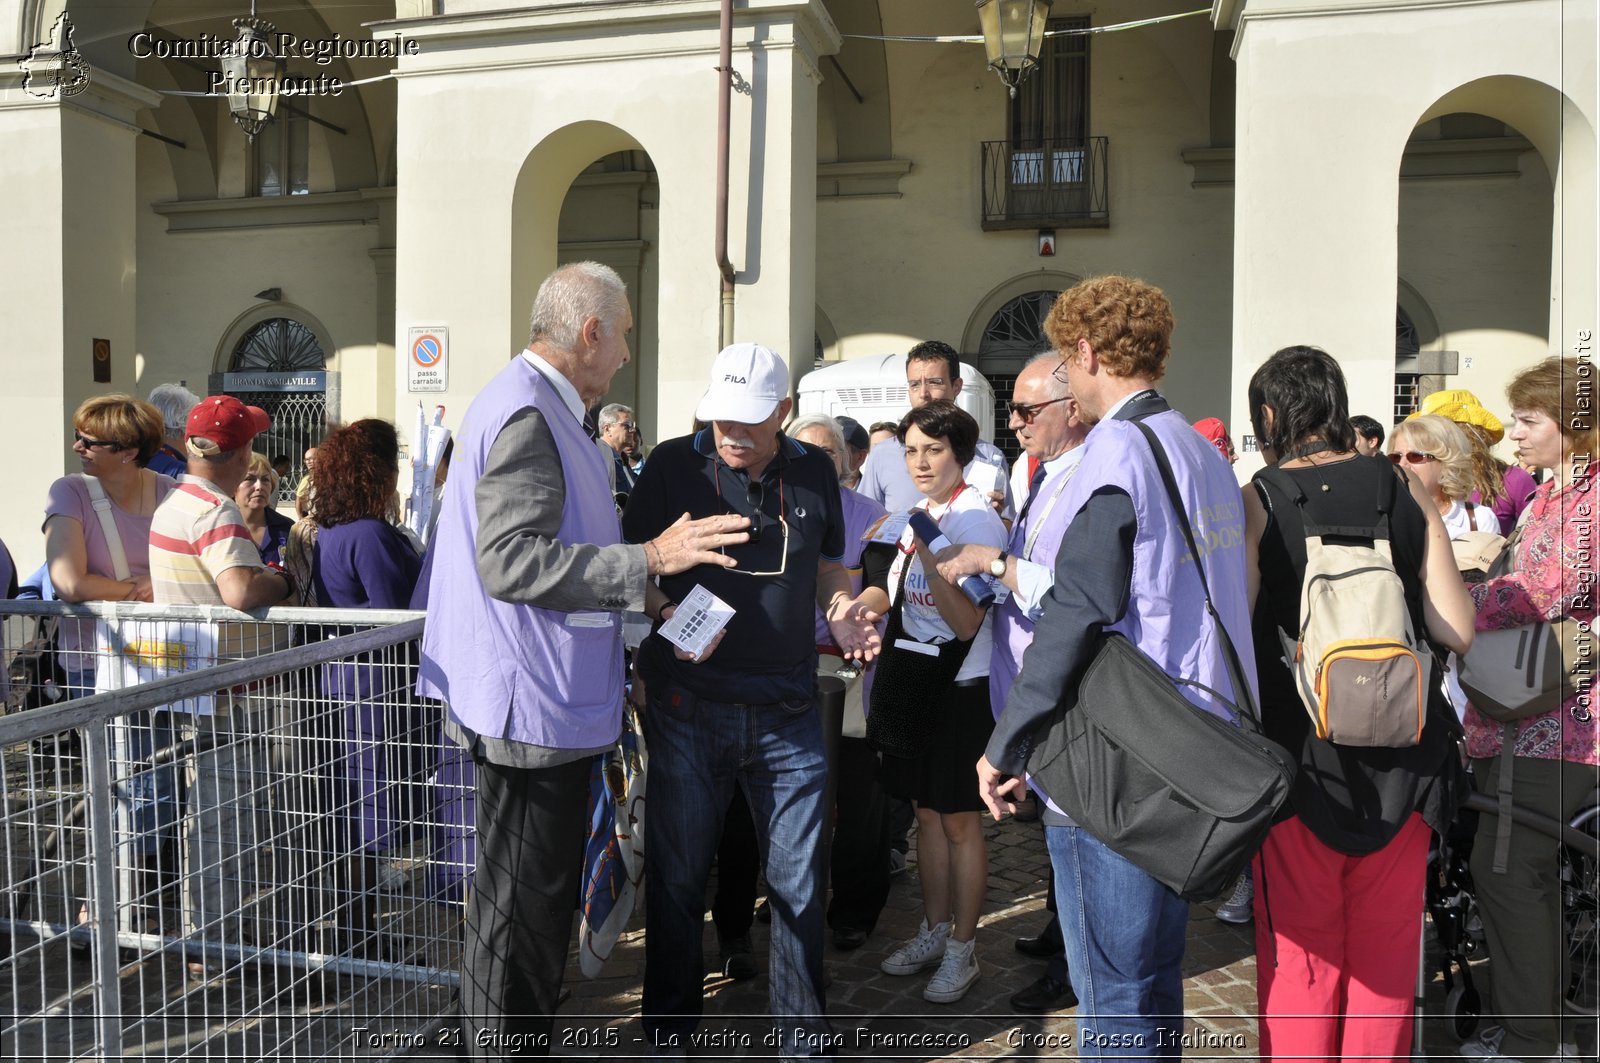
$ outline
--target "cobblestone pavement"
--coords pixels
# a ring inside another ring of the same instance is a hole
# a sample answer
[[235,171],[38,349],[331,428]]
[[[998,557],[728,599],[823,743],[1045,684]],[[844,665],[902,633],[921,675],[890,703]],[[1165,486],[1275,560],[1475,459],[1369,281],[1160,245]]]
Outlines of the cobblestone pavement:
[[[991,865],[985,911],[977,937],[981,978],[958,1005],[929,1005],[920,995],[927,976],[890,977],[877,967],[899,941],[913,935],[921,917],[914,851],[911,871],[895,878],[889,903],[873,936],[858,951],[840,952],[829,943],[825,960],[831,980],[827,1000],[840,1058],[908,1059],[971,1058],[1076,1059],[1074,1010],[1029,1017],[1012,1012],[1008,998],[1043,973],[1044,964],[1014,951],[1014,939],[1039,933],[1049,918],[1044,910],[1047,862],[1039,825],[1007,821],[997,824],[985,819]],[[1228,926],[1214,919],[1215,903],[1193,907],[1184,964],[1186,1014],[1184,1055],[1186,1059],[1254,1058],[1258,1050],[1255,1010],[1255,961],[1251,929]],[[599,979],[584,979],[572,958],[566,980],[574,995],[562,1008],[553,1054],[613,1060],[653,1054],[638,1021],[643,965],[643,933],[638,912]],[[772,1054],[761,1040],[773,1030],[767,1014],[766,926],[754,926],[756,957],[763,973],[754,980],[736,984],[713,970],[707,976],[703,1041],[688,1051],[692,1058],[743,1058]],[[1424,1022],[1428,1054],[1454,1058],[1458,1042],[1440,1018]],[[1428,988],[1428,1011],[1440,1015],[1445,991],[1436,976]],[[718,962],[715,937],[708,918],[705,940],[708,967]]]

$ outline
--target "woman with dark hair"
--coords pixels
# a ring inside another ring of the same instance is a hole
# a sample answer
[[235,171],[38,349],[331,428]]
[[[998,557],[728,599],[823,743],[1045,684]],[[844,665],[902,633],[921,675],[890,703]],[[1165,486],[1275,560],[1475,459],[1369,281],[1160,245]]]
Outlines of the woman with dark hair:
[[1284,657],[1280,636],[1300,637],[1301,588],[1307,563],[1306,524],[1382,532],[1382,511],[1388,510],[1387,538],[1414,632],[1461,653],[1471,643],[1471,607],[1438,512],[1419,482],[1383,459],[1356,454],[1342,371],[1332,357],[1317,348],[1299,346],[1279,350],[1256,371],[1248,387],[1249,410],[1267,464],[1244,493],[1254,640],[1265,734],[1300,756],[1300,768],[1289,798],[1253,863],[1258,992],[1262,1058],[1406,1058],[1409,1050],[1429,829],[1444,832],[1455,813],[1459,765],[1455,716],[1437,683],[1429,683],[1422,738],[1411,748],[1347,746],[1317,737]]
[[[1592,399],[1595,369],[1589,360],[1550,358],[1516,376],[1506,390],[1514,417],[1509,434],[1523,463],[1552,470],[1552,479],[1534,491],[1513,550],[1510,571],[1471,588],[1478,631],[1502,630],[1569,616],[1592,626],[1596,614],[1592,516],[1597,431]],[[1569,954],[1562,914],[1561,844],[1541,833],[1510,823],[1503,867],[1496,869],[1501,817],[1481,814],[1471,860],[1472,878],[1494,968],[1488,1010],[1500,1019],[1461,1048],[1464,1056],[1487,1059],[1578,1058],[1571,1017],[1563,1030],[1568,960],[1594,964],[1594,952]],[[1600,729],[1593,706],[1593,668],[1584,667],[1576,691],[1554,710],[1505,726],[1469,707],[1466,714],[1467,751],[1479,793],[1494,796],[1505,772],[1514,806],[1566,823],[1590,801],[1600,778]]]
[[[368,418],[333,431],[319,446],[311,477],[316,500],[314,519],[318,528],[312,559],[312,578],[318,603],[324,607],[355,609],[408,609],[421,572],[421,558],[396,523],[399,444],[393,424]],[[365,857],[356,890],[362,890],[369,910],[371,893],[389,851],[405,839],[409,826],[427,808],[415,790],[433,746],[433,715],[404,694],[414,679],[409,647],[401,658],[371,663],[329,665],[324,674],[329,698],[347,704],[345,775]],[[371,924],[370,910],[357,913],[356,924],[365,928]]]
[[[978,976],[974,938],[987,882],[987,858],[981,818],[983,806],[971,776],[994,728],[987,684],[991,652],[990,616],[938,573],[930,546],[907,523],[897,532],[883,530],[896,527],[883,522],[863,553],[864,589],[854,602],[888,618],[891,632],[898,623],[906,638],[962,656],[959,670],[939,701],[926,707],[936,717],[928,750],[913,758],[884,755],[880,778],[884,791],[916,805],[924,917],[917,936],[901,945],[880,965],[885,974],[908,975],[938,966],[922,995],[936,1004],[958,1002]],[[980,543],[1004,551],[1009,534],[986,496],[966,484],[963,470],[975,455],[979,432],[975,419],[943,399],[910,411],[896,428],[910,476],[924,498],[915,508],[931,517],[952,545]]]

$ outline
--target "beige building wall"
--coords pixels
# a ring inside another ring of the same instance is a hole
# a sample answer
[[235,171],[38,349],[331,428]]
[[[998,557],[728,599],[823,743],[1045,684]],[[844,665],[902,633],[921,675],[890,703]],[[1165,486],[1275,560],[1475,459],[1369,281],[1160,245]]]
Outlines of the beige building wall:
[[[1177,405],[1197,417],[1226,410],[1228,381],[1214,367],[1227,364],[1231,325],[1230,298],[1232,203],[1227,189],[1192,187],[1192,170],[1181,158],[1182,149],[1208,145],[1213,29],[1207,18],[1193,18],[1140,30],[1094,36],[1090,44],[1090,135],[1109,137],[1109,228],[1057,230],[1056,256],[1040,258],[1036,229],[986,233],[981,226],[981,142],[1007,139],[1007,90],[986,65],[981,44],[885,44],[893,158],[910,164],[890,195],[826,196],[818,202],[818,304],[839,336],[835,355],[846,358],[902,351],[920,339],[940,337],[973,354],[976,345],[964,345],[1008,295],[1062,284],[1062,275],[1079,278],[1113,272],[1134,274],[1164,288],[1173,302],[1178,325],[1167,387]],[[963,0],[885,0],[882,34],[973,33],[972,4]],[[1056,3],[1053,15],[1090,14],[1095,25],[1185,10],[1182,3]],[[846,126],[863,106],[835,91],[824,132]],[[840,60],[854,81],[848,45]]]
[[[1355,409],[1378,409],[1388,402],[1395,367],[1386,353],[1393,326],[1389,301],[1399,284],[1402,154],[1416,127],[1444,114],[1470,111],[1506,121],[1534,145],[1553,178],[1545,340],[1549,350],[1569,349],[1577,328],[1593,328],[1595,309],[1595,8],[1549,0],[1506,0],[1500,3],[1426,2],[1330,5],[1310,0],[1218,4],[1225,25],[1238,25],[1237,197],[1250,208],[1239,212],[1235,235],[1233,378],[1242,384],[1266,352],[1320,334],[1328,350],[1341,351]],[[1440,325],[1460,332],[1455,342],[1473,341],[1487,310],[1495,315],[1487,329],[1499,341],[1514,333],[1536,337],[1538,328],[1525,312],[1494,300]],[[1494,404],[1510,366],[1469,379],[1481,398]],[[1488,248],[1501,224],[1480,215],[1462,217],[1462,225],[1482,226]],[[1508,270],[1530,265],[1526,248],[1517,248],[1494,265]],[[1508,342],[1525,357],[1536,353],[1536,342]],[[1232,403],[1235,419],[1246,412],[1242,393]]]
[[[544,4],[491,18],[433,20],[407,25],[423,49],[400,66],[396,289],[396,334],[412,324],[447,324],[451,330],[450,391],[436,400],[463,413],[474,394],[526,341],[527,313],[538,283],[565,256],[558,244],[561,210],[575,179],[596,160],[619,150],[647,153],[659,192],[653,253],[657,365],[652,380],[634,380],[646,434],[675,434],[701,394],[719,339],[718,278],[713,252],[716,80],[705,73],[715,63],[719,5],[712,0],[687,0],[671,6],[602,2],[556,11]],[[809,357],[813,307],[816,90],[819,57],[839,45],[820,0],[752,0],[738,9],[733,64],[753,92],[733,95],[729,251],[739,275],[733,339],[762,339],[790,355],[800,345]],[[402,372],[396,383],[396,408],[413,408]],[[625,90],[601,93],[593,79],[600,76]]]

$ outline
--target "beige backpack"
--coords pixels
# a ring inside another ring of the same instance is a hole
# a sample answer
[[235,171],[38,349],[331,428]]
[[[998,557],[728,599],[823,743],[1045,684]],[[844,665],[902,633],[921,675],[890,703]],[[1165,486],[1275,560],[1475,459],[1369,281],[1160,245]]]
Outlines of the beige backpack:
[[1347,746],[1402,748],[1418,744],[1424,724],[1432,675],[1432,654],[1414,630],[1401,579],[1393,566],[1390,539],[1390,515],[1396,500],[1398,478],[1385,476],[1377,526],[1359,527],[1318,525],[1305,514],[1306,495],[1292,477],[1273,467],[1256,474],[1295,502],[1303,522],[1307,557],[1302,586],[1298,639],[1279,631],[1288,665],[1319,738]]

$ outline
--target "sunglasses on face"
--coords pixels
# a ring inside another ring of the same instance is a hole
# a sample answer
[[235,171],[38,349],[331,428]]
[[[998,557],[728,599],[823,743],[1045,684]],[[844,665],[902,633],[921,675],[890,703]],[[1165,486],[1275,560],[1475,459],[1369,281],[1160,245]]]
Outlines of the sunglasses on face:
[[635,422],[631,421],[621,421],[613,423],[615,427],[619,427],[626,431],[631,432],[636,430],[637,426]]
[[1040,411],[1049,406],[1066,401],[1071,397],[1067,396],[1052,400],[1031,404],[1008,402],[1006,407],[1010,415],[1018,418],[1025,424],[1032,424]]
[[1431,461],[1437,460],[1436,456],[1415,450],[1403,452],[1393,452],[1388,455],[1389,459],[1393,464],[1398,465],[1404,462],[1414,465],[1419,465]]
[[105,448],[114,452],[125,449],[123,444],[114,441],[91,439],[80,432],[74,431],[75,443],[81,445],[87,450],[98,447]]

